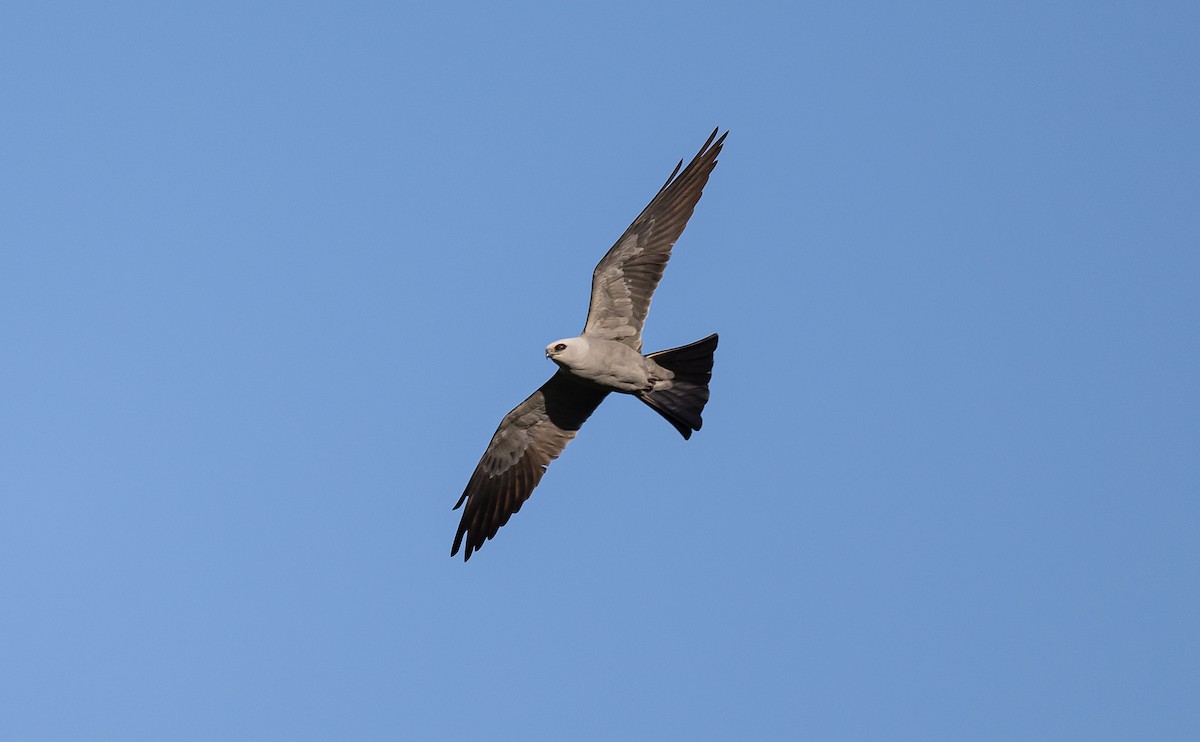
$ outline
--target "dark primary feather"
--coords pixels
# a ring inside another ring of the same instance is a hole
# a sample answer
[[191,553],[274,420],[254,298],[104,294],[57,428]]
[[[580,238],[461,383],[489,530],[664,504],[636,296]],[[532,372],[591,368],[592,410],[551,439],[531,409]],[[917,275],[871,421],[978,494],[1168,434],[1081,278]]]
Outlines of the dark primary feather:
[[642,330],[653,294],[662,276],[673,246],[685,228],[715,165],[727,133],[718,138],[716,128],[696,156],[680,174],[678,166],[661,189],[599,263],[593,273],[591,301],[584,334],[623,342],[640,351]]
[[560,371],[504,417],[454,509],[465,505],[451,553],[454,557],[465,542],[467,559],[498,531],[529,497],[551,461],[557,457],[609,392],[574,381],[566,372]]

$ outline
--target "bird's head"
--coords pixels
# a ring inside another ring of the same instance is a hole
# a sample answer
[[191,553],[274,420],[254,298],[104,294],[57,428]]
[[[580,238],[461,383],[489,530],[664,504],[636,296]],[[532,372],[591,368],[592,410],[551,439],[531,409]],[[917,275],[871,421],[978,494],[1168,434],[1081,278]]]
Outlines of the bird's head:
[[586,349],[586,340],[580,337],[558,340],[546,346],[546,357],[561,366],[570,367],[577,361],[581,359]]

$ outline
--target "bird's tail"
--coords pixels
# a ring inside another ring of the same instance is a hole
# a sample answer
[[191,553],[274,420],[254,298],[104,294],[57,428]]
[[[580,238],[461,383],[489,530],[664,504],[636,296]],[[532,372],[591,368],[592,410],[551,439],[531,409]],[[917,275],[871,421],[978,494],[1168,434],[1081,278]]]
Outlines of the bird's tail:
[[673,425],[685,439],[689,439],[693,431],[700,430],[702,423],[701,414],[709,398],[708,384],[711,378],[715,351],[719,337],[715,333],[706,338],[686,346],[657,352],[647,356],[660,366],[673,372],[674,376],[669,387],[638,395],[640,399]]

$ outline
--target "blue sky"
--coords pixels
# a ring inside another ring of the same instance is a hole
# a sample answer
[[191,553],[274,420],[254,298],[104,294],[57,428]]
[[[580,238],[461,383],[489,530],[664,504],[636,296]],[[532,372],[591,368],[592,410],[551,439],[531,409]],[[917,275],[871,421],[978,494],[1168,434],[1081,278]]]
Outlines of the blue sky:
[[[1200,293],[1200,57],[1195,3],[691,4],[29,4],[0,11],[0,638],[0,738],[7,740],[760,739],[1064,740],[1195,739],[1200,735]],[[688,442],[634,399],[612,398],[593,416],[523,509],[468,565],[449,558],[457,497],[501,416],[552,373],[543,346],[583,327],[591,268],[672,170],[718,125],[732,130],[719,164],[659,289],[645,330],[648,350],[722,333],[704,429]]]

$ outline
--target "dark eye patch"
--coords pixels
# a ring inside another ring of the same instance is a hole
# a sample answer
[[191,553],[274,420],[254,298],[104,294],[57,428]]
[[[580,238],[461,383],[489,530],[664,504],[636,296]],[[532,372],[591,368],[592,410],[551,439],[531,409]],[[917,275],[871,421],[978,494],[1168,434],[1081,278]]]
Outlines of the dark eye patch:
[[556,352],[560,352],[566,349],[566,345],[562,343],[560,343],[556,345],[554,349]]

